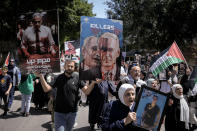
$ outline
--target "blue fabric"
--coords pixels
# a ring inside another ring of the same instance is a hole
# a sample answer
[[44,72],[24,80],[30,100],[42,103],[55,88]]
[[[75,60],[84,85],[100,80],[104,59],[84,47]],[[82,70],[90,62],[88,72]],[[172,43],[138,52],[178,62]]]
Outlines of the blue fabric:
[[125,126],[124,123],[124,118],[126,118],[127,117],[129,112],[133,112],[133,111],[135,104],[134,102],[133,107],[132,105],[131,109],[120,102],[120,100],[114,100],[116,101],[111,101],[111,102],[106,104],[102,113],[102,126],[101,124],[102,131],[145,131],[147,130],[134,126],[134,123],[132,122],[129,124]]
[[94,124],[98,123],[99,125],[100,117],[104,104],[108,102],[108,93],[109,91],[112,95],[116,96],[117,95],[115,87],[108,81],[103,81],[99,84],[95,84],[95,85],[92,91],[88,96],[89,104],[89,123]]
[[8,108],[11,108],[12,103],[14,98],[15,88],[15,86],[12,86],[11,90],[10,90],[8,104]]
[[12,78],[12,82],[13,86],[15,86],[19,85],[20,81],[20,76],[19,78],[20,71],[18,67],[15,66],[17,65],[8,65],[8,72],[7,72],[11,77]]
[[64,113],[55,112],[54,117],[55,115],[55,121],[54,119],[55,125],[55,131],[72,131],[72,129],[74,125],[77,113],[76,112]]
[[123,119],[127,117],[127,116],[130,111],[129,107],[128,107],[124,105],[118,100],[115,101],[112,101],[109,103],[105,105],[105,109],[103,111],[104,115],[103,113],[102,130],[105,131],[118,131],[123,130],[123,131],[125,130],[126,131],[128,127],[124,126],[124,121]]

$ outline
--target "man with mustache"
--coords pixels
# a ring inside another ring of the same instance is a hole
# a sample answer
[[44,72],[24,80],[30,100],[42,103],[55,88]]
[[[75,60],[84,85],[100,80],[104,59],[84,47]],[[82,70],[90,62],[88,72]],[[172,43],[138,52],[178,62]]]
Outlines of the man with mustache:
[[130,80],[129,83],[133,85],[137,83],[136,82],[140,79],[141,69],[139,66],[133,66],[129,71],[129,75],[128,75]]
[[129,69],[129,73],[128,78],[129,76],[129,82],[128,83],[132,85],[136,88],[136,94],[138,94],[140,90],[142,85],[146,85],[146,82],[140,79],[141,69],[139,66],[134,66]]
[[106,32],[100,36],[99,41],[100,54],[101,60],[101,67],[102,79],[106,80],[110,80],[115,81],[119,79],[120,73],[120,65],[117,64],[117,60],[120,55],[119,39],[118,39],[117,35],[116,35],[112,33]]

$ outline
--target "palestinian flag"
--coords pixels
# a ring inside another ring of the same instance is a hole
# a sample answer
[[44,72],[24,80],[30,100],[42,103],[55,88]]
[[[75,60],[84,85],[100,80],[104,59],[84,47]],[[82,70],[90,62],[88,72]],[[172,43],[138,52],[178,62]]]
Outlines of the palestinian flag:
[[173,44],[168,48],[163,51],[158,55],[154,57],[152,61],[150,66],[150,70],[153,74],[155,77],[161,72],[169,66],[173,64],[180,63],[185,61],[185,59],[181,51],[176,43],[177,42],[173,42]]
[[5,61],[4,66],[8,66],[10,57],[10,51],[7,56]]

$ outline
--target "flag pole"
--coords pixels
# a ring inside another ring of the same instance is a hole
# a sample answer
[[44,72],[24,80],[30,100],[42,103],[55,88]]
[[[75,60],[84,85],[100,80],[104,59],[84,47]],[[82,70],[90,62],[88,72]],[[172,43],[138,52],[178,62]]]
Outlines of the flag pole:
[[174,42],[178,48],[182,55],[185,60],[186,66],[188,68],[189,68],[188,64],[185,58],[177,44],[175,40]]
[[5,61],[4,66],[8,66],[9,62],[10,53],[9,51]]

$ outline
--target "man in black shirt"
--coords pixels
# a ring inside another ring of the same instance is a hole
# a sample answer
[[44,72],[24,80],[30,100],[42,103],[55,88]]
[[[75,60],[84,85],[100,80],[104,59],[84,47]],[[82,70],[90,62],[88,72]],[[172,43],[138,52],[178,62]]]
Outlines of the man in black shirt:
[[87,95],[91,92],[93,88],[95,83],[99,83],[100,81],[101,80],[93,81],[88,87],[83,81],[79,81],[79,78],[78,73],[74,73],[75,66],[75,62],[71,60],[67,60],[64,65],[65,71],[64,73],[59,75],[56,80],[52,87],[46,82],[43,75],[41,74],[36,73],[37,76],[40,77],[41,83],[44,90],[46,92],[50,91],[53,88],[57,88],[56,100],[55,107],[55,131],[61,130],[62,131],[71,131],[73,126],[74,125],[77,112],[77,106],[79,99],[79,88]]
[[160,117],[160,109],[158,105],[157,106],[158,96],[154,95],[153,94],[153,99],[151,103],[147,103],[144,109],[144,111],[142,115],[142,125],[145,129],[152,130],[156,127],[158,126]]
[[2,74],[0,74],[0,100],[3,99],[4,103],[4,113],[2,115],[3,117],[7,116],[8,106],[8,99],[9,95],[12,85],[12,81],[11,76],[7,74],[8,69],[5,65],[2,69]]

